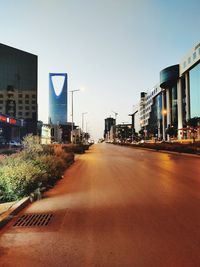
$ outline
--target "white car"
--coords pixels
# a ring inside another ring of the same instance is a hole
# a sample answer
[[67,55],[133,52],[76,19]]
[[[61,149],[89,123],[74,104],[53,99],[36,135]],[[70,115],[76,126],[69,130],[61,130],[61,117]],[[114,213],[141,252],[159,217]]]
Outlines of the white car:
[[20,147],[21,145],[22,144],[16,141],[12,140],[7,144],[14,147]]

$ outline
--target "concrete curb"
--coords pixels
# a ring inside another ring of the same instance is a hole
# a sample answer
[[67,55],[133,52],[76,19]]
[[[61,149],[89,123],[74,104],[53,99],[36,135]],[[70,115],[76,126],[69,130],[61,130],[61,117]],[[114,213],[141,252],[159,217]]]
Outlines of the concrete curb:
[[140,149],[148,150],[154,152],[164,153],[169,154],[180,155],[192,157],[200,158],[200,155],[196,154],[188,153],[179,152],[167,150],[160,150],[148,148],[142,148]]
[[162,150],[159,150],[155,152],[158,152],[172,154],[181,155],[186,156],[199,158],[200,160],[200,155],[198,154],[187,153],[179,152],[172,151]]
[[162,153],[171,154],[183,156],[187,156],[191,157],[200,158],[200,155],[196,154],[188,153],[184,153],[175,151],[165,150],[161,150],[153,148],[143,147],[138,147],[138,149],[148,150],[154,152],[158,152]]
[[186,156],[200,158],[200,154],[196,154],[190,153],[179,152],[167,150],[161,150],[153,148],[139,147],[141,146],[136,147],[138,146],[125,146],[121,145],[122,147],[133,148],[144,150],[147,150],[153,152],[157,152],[169,154],[181,155]]
[[12,218],[24,208],[30,203],[30,199],[31,198],[28,197],[24,198],[19,201],[15,204],[8,210],[2,214],[0,216],[0,229],[2,229]]

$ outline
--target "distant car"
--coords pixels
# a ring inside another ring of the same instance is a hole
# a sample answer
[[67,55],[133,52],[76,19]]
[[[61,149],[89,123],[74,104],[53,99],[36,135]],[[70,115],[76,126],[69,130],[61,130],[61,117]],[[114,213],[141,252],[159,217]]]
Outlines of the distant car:
[[12,139],[9,143],[8,141],[8,145],[15,147],[21,147],[21,143],[13,140]]

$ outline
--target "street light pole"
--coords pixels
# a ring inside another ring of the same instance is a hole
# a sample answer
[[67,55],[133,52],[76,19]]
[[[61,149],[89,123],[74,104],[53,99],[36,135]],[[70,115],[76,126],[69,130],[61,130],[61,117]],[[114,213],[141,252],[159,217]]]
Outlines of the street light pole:
[[82,130],[84,133],[84,115],[88,113],[87,112],[83,112],[82,115]]
[[79,89],[75,89],[77,90],[73,90],[69,91],[72,93],[72,104],[71,102],[72,110],[72,115],[71,113],[72,119],[71,133],[71,142],[73,143],[74,142],[73,137],[73,129],[74,131],[73,126],[73,122],[74,124],[73,117],[73,93],[81,90]]

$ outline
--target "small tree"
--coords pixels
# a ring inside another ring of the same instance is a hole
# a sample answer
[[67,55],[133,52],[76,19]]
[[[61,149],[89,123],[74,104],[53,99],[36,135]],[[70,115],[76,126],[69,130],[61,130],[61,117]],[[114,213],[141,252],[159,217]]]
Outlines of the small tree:
[[192,135],[193,143],[195,143],[196,134],[197,132],[197,128],[200,124],[200,117],[195,117],[188,119],[187,124],[187,125],[191,127],[191,131]]
[[143,139],[144,139],[144,129],[142,127],[139,131],[140,138]]
[[197,127],[200,123],[200,117],[194,117],[187,120],[187,125],[193,128],[197,128]]
[[173,137],[174,136],[176,132],[175,131],[174,126],[169,124],[166,130],[166,134],[170,136],[171,137]]

